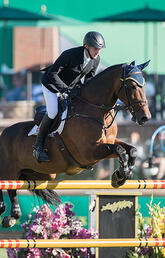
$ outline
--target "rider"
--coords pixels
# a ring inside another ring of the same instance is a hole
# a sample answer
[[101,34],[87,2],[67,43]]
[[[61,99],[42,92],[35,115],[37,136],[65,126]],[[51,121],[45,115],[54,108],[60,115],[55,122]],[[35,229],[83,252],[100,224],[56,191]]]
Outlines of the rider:
[[44,73],[41,80],[43,93],[45,99],[47,112],[44,116],[39,127],[39,131],[36,140],[35,144],[33,147],[33,155],[37,160],[39,162],[45,162],[49,161],[48,155],[44,150],[44,143],[50,127],[52,123],[58,112],[58,101],[57,94],[58,92],[62,93],[67,92],[68,88],[70,90],[77,86],[77,85],[82,86],[81,80],[84,76],[84,82],[86,82],[94,76],[100,60],[99,54],[101,49],[105,47],[105,42],[103,36],[99,32],[93,31],[89,31],[85,36],[83,40],[83,46],[72,48],[65,51],[59,56],[55,63],[46,68],[43,69]]

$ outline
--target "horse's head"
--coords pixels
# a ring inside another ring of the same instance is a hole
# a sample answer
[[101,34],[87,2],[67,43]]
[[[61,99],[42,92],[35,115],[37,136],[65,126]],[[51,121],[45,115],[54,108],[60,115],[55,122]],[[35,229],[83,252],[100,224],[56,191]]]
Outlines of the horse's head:
[[151,114],[149,110],[147,101],[145,93],[145,81],[142,74],[142,70],[147,66],[150,61],[147,62],[139,65],[135,65],[135,61],[134,61],[130,64],[124,64],[122,67],[122,76],[121,78],[122,84],[119,90],[118,95],[119,99],[125,104],[131,113],[132,115],[132,120],[136,122],[140,125],[142,125],[151,118]]

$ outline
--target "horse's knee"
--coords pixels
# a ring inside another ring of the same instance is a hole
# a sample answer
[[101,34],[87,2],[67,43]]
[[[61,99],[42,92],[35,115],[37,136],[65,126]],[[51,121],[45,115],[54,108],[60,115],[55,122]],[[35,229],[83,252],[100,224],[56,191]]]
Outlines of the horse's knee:
[[115,144],[114,146],[116,154],[121,155],[125,154],[124,155],[126,154],[126,150],[119,144]]
[[122,163],[122,166],[126,166],[128,162],[128,156],[125,149],[119,144],[115,144],[114,146],[115,148],[115,152],[119,158],[121,163]]

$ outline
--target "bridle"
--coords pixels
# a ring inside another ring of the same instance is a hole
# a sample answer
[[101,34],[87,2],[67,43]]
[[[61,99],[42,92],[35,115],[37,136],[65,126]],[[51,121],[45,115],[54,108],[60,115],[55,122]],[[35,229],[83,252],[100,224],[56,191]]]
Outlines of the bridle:
[[[134,116],[136,112],[137,113],[138,112],[140,108],[147,105],[148,103],[147,99],[146,98],[141,100],[133,100],[133,102],[130,98],[130,96],[128,92],[129,88],[133,86],[128,83],[128,80],[131,80],[131,75],[137,74],[141,74],[141,72],[140,71],[131,73],[129,73],[129,77],[128,78],[125,74],[125,69],[123,69],[123,79],[119,79],[123,82],[122,83],[118,91],[117,96],[118,97],[120,92],[122,88],[124,88],[125,96],[126,96],[128,105],[127,104],[126,109],[129,109],[130,113]],[[135,104],[139,104],[139,107],[136,111],[134,107]],[[139,86],[138,86],[136,87],[141,87]]]
[[[71,106],[71,110],[74,112],[70,115],[69,115],[67,119],[69,119],[73,117],[82,117],[91,119],[96,121],[103,126],[103,127],[105,131],[105,136],[107,133],[108,128],[112,125],[116,117],[117,113],[121,110],[129,110],[133,117],[135,116],[135,112],[136,113],[139,111],[140,107],[146,106],[147,104],[147,99],[138,100],[132,101],[129,96],[128,89],[130,87],[131,87],[127,80],[131,80],[129,77],[125,76],[125,66],[123,69],[123,75],[121,80],[121,84],[119,89],[116,95],[118,99],[118,97],[120,92],[124,87],[125,97],[126,95],[128,105],[121,105],[117,104],[114,106],[110,107],[103,104],[100,105],[92,103],[85,99],[80,97],[81,96],[76,96],[74,97],[80,100],[80,101],[85,103],[90,106],[96,108],[103,110],[105,110],[107,113],[106,118],[110,116],[112,117],[112,121],[106,126],[103,121],[99,119],[89,115],[76,113],[72,104]],[[138,110],[134,110],[134,105],[136,104],[140,104]],[[139,73],[140,74],[142,72],[138,71],[140,72],[129,73],[129,76],[135,74],[135,73]],[[115,112],[115,114],[113,116],[111,112],[113,109]]]

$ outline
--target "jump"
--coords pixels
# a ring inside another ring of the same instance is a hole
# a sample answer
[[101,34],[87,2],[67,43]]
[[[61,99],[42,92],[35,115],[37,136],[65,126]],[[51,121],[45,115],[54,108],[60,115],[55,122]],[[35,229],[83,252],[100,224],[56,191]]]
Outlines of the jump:
[[[132,169],[134,165],[136,157],[136,148],[121,141],[117,137],[117,124],[115,121],[115,105],[118,99],[122,101],[131,114],[133,121],[140,125],[142,125],[150,119],[151,115],[149,110],[145,93],[145,82],[141,71],[147,66],[149,62],[137,66],[134,61],[129,64],[120,64],[109,67],[88,81],[73,98],[68,97],[68,112],[63,131],[58,138],[54,137],[47,137],[45,145],[50,161],[46,162],[38,162],[33,156],[31,147],[35,144],[36,136],[28,136],[29,131],[36,125],[33,121],[17,123],[5,129],[0,136],[0,180],[14,180],[18,179],[29,180],[54,180],[57,173],[65,173],[71,175],[76,174],[87,168],[92,167],[100,161],[104,159],[119,158],[119,168],[112,174],[112,183],[113,187],[118,187],[126,182],[126,180],[131,178]],[[21,212],[17,198],[16,189],[8,191],[11,202],[11,217],[17,219],[21,216]],[[40,195],[49,202],[55,197],[58,202],[58,196],[50,190],[40,190],[41,192],[36,193]],[[2,191],[0,189],[0,213],[2,214],[5,210]],[[4,226],[10,226],[3,221]],[[62,143],[62,145],[59,144],[59,138]]]

